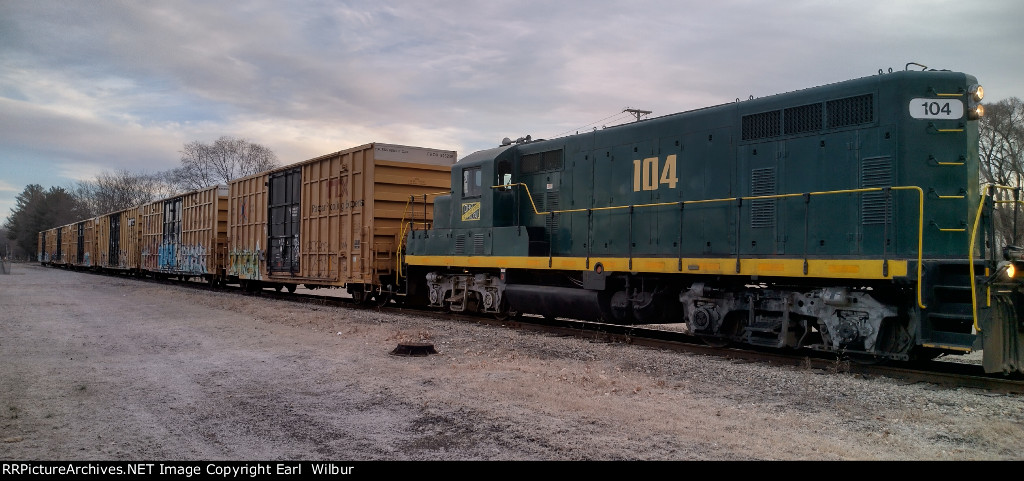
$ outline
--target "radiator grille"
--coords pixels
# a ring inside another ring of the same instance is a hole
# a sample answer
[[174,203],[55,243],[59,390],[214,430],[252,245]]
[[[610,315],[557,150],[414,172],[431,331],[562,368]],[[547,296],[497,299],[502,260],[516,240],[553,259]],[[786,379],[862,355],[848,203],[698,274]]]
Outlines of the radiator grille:
[[784,110],[784,129],[786,134],[796,134],[821,130],[822,126],[822,103],[816,103],[797,107],[788,108]]
[[765,112],[743,116],[742,121],[742,140],[751,140],[777,136],[780,135],[780,121],[781,111],[777,110],[775,111]]
[[[887,187],[892,185],[892,167],[891,156],[863,159],[861,166],[861,188]],[[861,219],[863,225],[882,224],[891,220],[892,205],[887,210],[885,192],[872,192],[862,194]],[[890,212],[887,219],[886,211]]]
[[485,251],[484,246],[484,234],[475,234],[473,240],[474,245],[473,246],[473,255],[484,255]]
[[[775,227],[776,199],[756,199],[751,201],[751,227],[756,228]],[[776,172],[774,167],[766,168],[752,169],[751,174],[751,196],[758,196],[773,195],[777,193],[776,184]]]
[[864,95],[828,101],[826,107],[828,122],[828,128],[835,128],[865,123],[873,121],[873,94]]
[[[554,211],[559,209],[559,195],[558,191],[547,191],[544,197],[544,210],[549,212]],[[548,214],[545,220],[546,226],[549,230],[550,233],[554,233],[559,227],[559,214],[553,214],[555,215]]]

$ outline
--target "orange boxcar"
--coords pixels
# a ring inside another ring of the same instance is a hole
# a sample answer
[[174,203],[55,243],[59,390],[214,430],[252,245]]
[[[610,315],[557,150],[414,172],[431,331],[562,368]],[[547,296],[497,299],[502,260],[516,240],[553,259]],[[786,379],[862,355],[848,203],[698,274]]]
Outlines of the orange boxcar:
[[138,215],[141,223],[140,255],[141,269],[159,277],[202,278],[210,282],[218,282],[223,279],[227,247],[227,186],[220,185],[153,202],[140,207]]
[[140,230],[141,224],[138,219],[141,207],[133,207],[125,210],[102,215],[96,218],[95,230],[97,266],[101,268],[128,271],[134,271],[140,269]]
[[377,143],[371,143],[229,182],[230,207],[228,233],[231,240],[227,272],[230,280],[254,287],[270,286],[292,290],[300,284],[310,288],[345,287],[357,299],[384,298],[396,283],[396,264],[402,243],[403,225],[412,220],[410,197],[420,198],[417,213],[421,222],[432,215],[432,204],[425,207],[421,197],[450,190],[450,169],[458,157],[455,151]]

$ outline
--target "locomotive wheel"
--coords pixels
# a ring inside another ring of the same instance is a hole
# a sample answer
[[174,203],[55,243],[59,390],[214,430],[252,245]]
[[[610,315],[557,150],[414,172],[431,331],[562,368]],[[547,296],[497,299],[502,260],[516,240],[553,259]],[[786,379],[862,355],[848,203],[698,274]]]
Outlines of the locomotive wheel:
[[[908,354],[913,346],[913,339],[901,322],[900,318],[885,318],[881,324],[879,333],[876,339],[875,349],[880,352],[890,354]],[[849,353],[847,356],[850,360],[858,364],[865,365],[874,365],[883,363],[889,360],[889,357],[865,353]]]
[[746,312],[738,315],[727,315],[719,329],[720,336],[712,336],[702,335],[698,336],[703,342],[712,347],[719,348],[726,347],[732,343],[732,338],[736,336],[740,331],[740,325],[744,323],[747,317]]
[[520,312],[510,309],[507,300],[503,298],[498,308],[499,312],[493,314],[495,318],[500,321],[506,321],[512,319],[517,319],[521,316]]
[[286,288],[289,293],[293,293],[296,291],[297,285],[295,284],[288,284]]

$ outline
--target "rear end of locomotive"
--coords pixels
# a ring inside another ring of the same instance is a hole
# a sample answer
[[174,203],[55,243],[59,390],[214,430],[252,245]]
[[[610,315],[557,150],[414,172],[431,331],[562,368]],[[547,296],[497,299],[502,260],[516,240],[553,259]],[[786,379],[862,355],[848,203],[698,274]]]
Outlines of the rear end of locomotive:
[[422,278],[429,304],[455,311],[476,311],[503,316],[517,312],[619,323],[685,323],[689,331],[713,343],[731,342],[779,348],[807,348],[871,358],[910,360],[984,350],[986,372],[1024,371],[1024,349],[1020,349],[1021,282],[1006,275],[1019,259],[1004,259],[991,234],[995,211],[1021,206],[991,194],[1002,186],[979,186],[978,121],[982,91],[970,74],[942,71],[903,71],[692,111],[552,140],[512,142],[462,158],[452,169],[452,194],[435,199],[433,228],[409,233],[405,258],[409,279]]

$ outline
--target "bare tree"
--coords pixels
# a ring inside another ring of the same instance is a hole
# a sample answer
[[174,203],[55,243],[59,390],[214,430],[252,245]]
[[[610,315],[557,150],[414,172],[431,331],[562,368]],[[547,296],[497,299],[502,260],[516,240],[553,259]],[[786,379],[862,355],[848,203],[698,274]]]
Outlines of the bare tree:
[[1024,103],[1018,98],[1014,97],[991,104],[985,104],[985,114],[979,125],[979,152],[982,182],[996,185],[1017,188],[1016,192],[1012,190],[1001,189],[997,190],[996,230],[998,246],[1020,244],[1024,239],[1021,234],[1024,229],[1024,213],[1021,205],[1013,202],[1019,199],[1024,175]]
[[120,170],[113,173],[105,171],[97,176],[95,180],[78,182],[71,190],[72,194],[77,198],[90,216],[94,216],[118,211],[150,202],[157,199],[171,196],[175,193],[166,173],[149,174],[145,173],[136,173],[125,170]]
[[185,144],[181,153],[181,167],[173,170],[171,176],[174,184],[184,191],[192,191],[219,184],[225,184],[230,180],[270,170],[278,165],[277,156],[268,148],[245,140],[223,136],[211,144],[195,141]]

